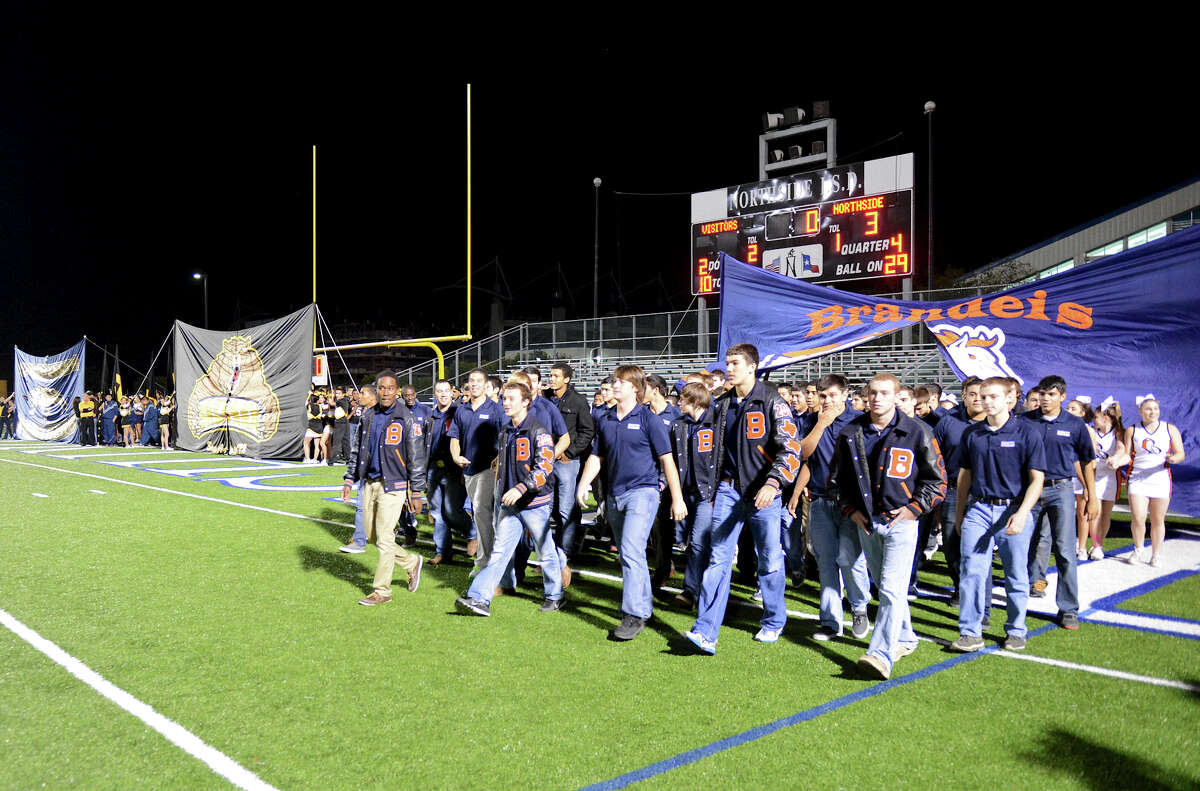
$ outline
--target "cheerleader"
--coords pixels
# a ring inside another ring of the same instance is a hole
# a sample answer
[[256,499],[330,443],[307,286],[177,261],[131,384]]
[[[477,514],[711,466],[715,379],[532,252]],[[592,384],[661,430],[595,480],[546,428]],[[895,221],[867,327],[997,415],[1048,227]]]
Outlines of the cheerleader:
[[1185,457],[1181,436],[1177,427],[1160,420],[1160,405],[1152,394],[1137,398],[1141,422],[1125,430],[1125,444],[1131,456],[1128,487],[1133,543],[1133,549],[1126,559],[1128,563],[1135,563],[1142,559],[1146,520],[1149,512],[1151,527],[1151,554],[1149,565],[1156,567],[1160,564],[1159,556],[1165,535],[1165,516],[1169,505],[1172,484],[1169,465],[1181,463]]
[[123,397],[118,411],[122,429],[123,443],[125,447],[133,447],[136,442],[136,434],[133,419],[133,409],[130,397]]
[[323,425],[320,403],[316,392],[310,392],[307,402],[307,425],[304,442],[304,464],[310,464],[319,463],[319,457],[324,449],[322,433]]
[[158,424],[159,422],[161,445],[162,449],[167,450],[170,446],[170,425],[172,412],[174,408],[173,400],[170,396],[160,397],[159,415]]
[[[1089,558],[1086,545],[1091,523],[1086,514],[1087,498],[1083,483],[1079,476],[1074,477],[1074,492],[1076,504],[1077,544],[1077,560],[1083,561]],[[1081,396],[1068,402],[1066,406],[1066,411],[1084,421],[1089,433],[1093,446],[1098,448],[1098,436],[1091,424],[1094,417],[1089,396]],[[1094,467],[1098,462],[1090,462]]]
[[1101,508],[1099,515],[1089,526],[1092,544],[1089,556],[1093,561],[1104,558],[1103,543],[1110,528],[1111,512],[1119,490],[1118,470],[1130,461],[1124,437],[1125,433],[1120,405],[1110,396],[1104,400],[1094,414],[1093,423],[1095,431],[1097,456],[1095,476],[1096,489]]

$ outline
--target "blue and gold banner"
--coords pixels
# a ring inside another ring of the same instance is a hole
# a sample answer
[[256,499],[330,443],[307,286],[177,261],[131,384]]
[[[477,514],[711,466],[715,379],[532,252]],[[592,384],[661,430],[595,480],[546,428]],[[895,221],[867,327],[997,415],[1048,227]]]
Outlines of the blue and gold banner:
[[1200,290],[1193,279],[1200,273],[1200,228],[1194,228],[1054,276],[976,298],[931,302],[889,300],[818,286],[723,257],[720,340],[722,351],[735,343],[753,343],[760,352],[760,370],[768,370],[843,350],[922,321],[937,339],[949,364],[960,377],[1013,376],[1027,389],[1047,375],[1058,374],[1067,381],[1069,397],[1087,396],[1097,405],[1110,397],[1121,404],[1126,426],[1138,422],[1137,397],[1153,393],[1160,403],[1162,419],[1180,428],[1188,459],[1171,470],[1175,488],[1171,510],[1200,515],[1200,402],[1193,396],[1200,363]]
[[83,373],[85,364],[85,340],[59,354],[43,357],[29,355],[14,346],[14,389],[18,414],[17,438],[28,440],[74,442],[79,439],[79,426],[73,407],[74,399],[84,393]]

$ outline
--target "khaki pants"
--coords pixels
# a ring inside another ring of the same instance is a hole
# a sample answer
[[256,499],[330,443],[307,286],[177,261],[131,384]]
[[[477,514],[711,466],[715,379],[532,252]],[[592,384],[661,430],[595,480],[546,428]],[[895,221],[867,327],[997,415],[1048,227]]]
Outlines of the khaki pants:
[[373,585],[375,593],[390,597],[394,568],[397,563],[408,572],[413,572],[418,567],[419,556],[409,552],[400,545],[396,544],[394,530],[408,497],[408,492],[385,492],[381,481],[364,483],[361,490],[363,525],[368,541],[374,541],[380,552]]
[[495,472],[489,468],[477,474],[465,476],[466,490],[473,506],[474,521],[478,536],[478,546],[474,565],[478,568],[483,568],[488,565],[494,546],[494,500]]

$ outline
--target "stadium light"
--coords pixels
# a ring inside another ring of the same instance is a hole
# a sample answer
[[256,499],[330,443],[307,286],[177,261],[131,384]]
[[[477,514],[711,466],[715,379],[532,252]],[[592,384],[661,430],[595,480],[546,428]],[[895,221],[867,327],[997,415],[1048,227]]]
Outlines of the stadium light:
[[207,273],[201,272],[195,272],[192,276],[194,280],[201,280],[203,284],[204,329],[208,329],[208,307],[207,284],[208,278]]
[[805,122],[807,115],[806,111],[798,106],[793,106],[784,109],[783,114],[783,126],[787,127],[799,125]]
[[772,113],[768,112],[763,114],[763,132],[769,132],[782,127],[785,116],[781,113]]
[[802,147],[799,145],[793,145],[788,147],[788,158],[791,159],[800,158],[802,155]]

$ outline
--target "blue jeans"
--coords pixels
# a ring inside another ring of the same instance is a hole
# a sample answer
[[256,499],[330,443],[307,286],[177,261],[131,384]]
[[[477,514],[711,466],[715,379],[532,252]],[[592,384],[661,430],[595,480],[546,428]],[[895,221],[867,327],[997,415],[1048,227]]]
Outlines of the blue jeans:
[[1056,599],[1060,613],[1078,613],[1076,509],[1072,480],[1066,480],[1051,486],[1045,487],[1031,513],[1035,532],[1028,559],[1028,580],[1045,580],[1052,541],[1057,567],[1058,576]]
[[948,488],[944,501],[941,506],[941,516],[943,535],[942,548],[949,574],[957,593],[960,589],[961,543],[960,532],[956,523],[957,488]]
[[824,497],[816,497],[810,503],[809,528],[818,567],[821,590],[820,605],[820,624],[834,630],[839,635],[843,633],[842,589],[844,584],[852,612],[862,614],[866,612],[869,599],[870,584],[867,571],[867,562],[861,543],[862,530],[842,514],[841,509],[835,501]]
[[657,487],[639,487],[627,491],[620,495],[608,497],[606,509],[608,521],[620,551],[620,562],[622,570],[622,612],[643,619],[649,618],[653,610],[650,575],[646,555],[648,537],[655,521],[659,503],[659,492]]
[[701,577],[708,565],[711,554],[711,539],[713,504],[709,499],[684,495],[688,511],[688,517],[680,524],[684,526],[685,535],[690,534],[688,549],[688,560],[684,578],[684,589],[698,598],[700,589]]
[[429,515],[433,525],[433,535],[435,554],[449,560],[453,552],[451,529],[456,530],[469,539],[475,537],[475,527],[463,508],[466,497],[466,492],[462,474],[456,471],[433,467],[429,470],[428,489],[428,499]]
[[556,480],[554,489],[555,509],[559,516],[560,524],[558,544],[569,559],[575,555],[575,544],[580,523],[581,511],[576,499],[577,484],[579,479],[580,461],[576,459],[568,462],[554,462],[554,472]]
[[973,502],[965,515],[961,527],[961,568],[959,629],[961,634],[982,637],[982,619],[991,602],[992,584],[992,544],[996,545],[1004,565],[1007,605],[1006,634],[1025,638],[1027,631],[1025,623],[1029,588],[1027,572],[1028,553],[1032,535],[1032,519],[1027,523],[1019,534],[1012,536],[1005,534],[1005,526],[1016,509],[1014,505],[1004,506]]
[[367,537],[364,525],[363,510],[363,497],[362,492],[363,484],[361,481],[358,485],[358,491],[355,514],[355,530],[351,542],[355,546],[359,548],[365,548],[367,541]]
[[562,598],[562,570],[548,523],[551,505],[547,504],[535,508],[516,510],[507,506],[501,506],[495,525],[495,541],[488,565],[476,575],[467,596],[485,602],[491,602],[496,586],[510,573],[516,547],[527,530],[530,535],[543,562],[542,568],[545,598],[557,600]]
[[747,503],[730,483],[723,482],[719,485],[713,507],[710,560],[701,580],[698,617],[692,630],[716,643],[727,605],[734,552],[744,525],[749,523],[758,559],[758,585],[763,597],[764,613],[760,623],[764,629],[781,630],[786,624],[784,593],[785,578],[783,553],[780,541],[780,522],[781,498],[777,495],[765,509],[755,509],[753,501]]
[[912,628],[910,611],[907,599],[908,581],[919,528],[917,520],[901,520],[891,524],[873,519],[870,534],[863,534],[860,540],[867,560],[869,572],[877,582],[879,604],[874,631],[867,652],[883,659],[890,669],[898,658],[898,645],[915,646],[917,638]]

